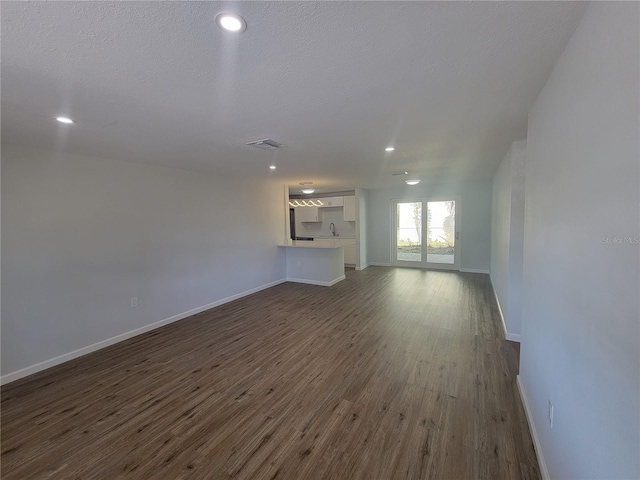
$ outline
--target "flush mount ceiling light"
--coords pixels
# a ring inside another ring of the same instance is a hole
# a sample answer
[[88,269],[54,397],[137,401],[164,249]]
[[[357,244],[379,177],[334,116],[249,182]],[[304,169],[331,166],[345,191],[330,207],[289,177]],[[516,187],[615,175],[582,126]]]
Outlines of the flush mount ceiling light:
[[227,13],[219,13],[215,18],[216,24],[221,28],[228,31],[236,33],[240,33],[246,30],[247,25],[244,19],[238,15]]
[[270,165],[270,170],[275,170],[276,168],[276,166],[274,165]]
[[387,152],[391,152],[395,150],[395,147],[389,146],[390,147],[386,147],[385,150]]
[[76,122],[70,118],[62,116],[59,116],[55,118],[58,122],[66,124],[75,124]]
[[305,182],[300,182],[299,185],[300,185],[304,188],[302,188],[302,193],[307,194],[315,193],[313,192],[316,191],[312,188],[308,187],[305,188],[305,186],[311,185],[314,183],[312,182],[309,181]]
[[405,183],[409,185],[416,185],[420,183],[420,180],[415,179],[413,180],[407,180]]

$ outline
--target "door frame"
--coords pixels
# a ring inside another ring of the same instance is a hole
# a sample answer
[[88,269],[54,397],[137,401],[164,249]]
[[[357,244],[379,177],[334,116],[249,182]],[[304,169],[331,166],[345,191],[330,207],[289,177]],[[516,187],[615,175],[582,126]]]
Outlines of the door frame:
[[[449,270],[460,271],[460,239],[461,217],[460,213],[461,197],[458,195],[442,195],[431,197],[416,197],[392,199],[391,204],[391,249],[390,253],[391,265],[396,266],[428,269]],[[429,202],[450,201],[455,200],[455,228],[454,264],[445,264],[428,262],[427,251],[427,242],[424,236],[427,234],[427,214]],[[421,247],[421,262],[416,262],[397,260],[397,234],[398,228],[397,207],[398,203],[411,203],[413,202],[422,202],[422,221],[423,239]]]

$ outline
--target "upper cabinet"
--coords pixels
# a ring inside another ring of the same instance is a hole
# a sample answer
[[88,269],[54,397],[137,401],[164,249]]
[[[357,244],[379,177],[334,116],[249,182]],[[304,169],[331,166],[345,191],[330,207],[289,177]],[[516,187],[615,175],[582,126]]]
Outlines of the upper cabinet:
[[321,221],[318,207],[311,206],[309,207],[297,207],[295,210],[296,219],[301,222],[317,222]]
[[356,207],[355,196],[344,196],[343,199],[343,215],[344,221],[356,221]]
[[323,198],[319,199],[323,202],[325,208],[326,207],[334,207],[343,206],[343,197],[325,197],[327,198]]
[[[306,200],[322,201],[322,207],[313,206],[295,207],[295,212],[296,220],[302,222],[322,222],[322,213],[323,209],[333,207],[341,207],[343,211],[343,217],[344,221],[356,222],[356,207],[355,196],[339,196],[334,197],[308,198]],[[329,212],[331,210],[326,210],[325,213]]]

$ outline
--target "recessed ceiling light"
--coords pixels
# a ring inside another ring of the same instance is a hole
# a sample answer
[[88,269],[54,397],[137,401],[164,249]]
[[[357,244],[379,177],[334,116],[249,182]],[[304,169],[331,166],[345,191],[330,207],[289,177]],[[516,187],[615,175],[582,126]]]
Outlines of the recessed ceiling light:
[[414,179],[416,180],[408,180],[407,179],[406,184],[411,185],[416,185],[420,183],[420,180]]
[[386,147],[385,150],[387,152],[391,152],[395,150],[395,147],[389,146],[391,147]]
[[302,193],[306,194],[310,194],[314,193],[315,190],[313,189],[308,188],[306,189],[302,189]]
[[272,170],[275,170],[276,168],[276,166],[274,165],[270,165],[270,167],[268,167]]
[[68,124],[72,124],[76,123],[75,121],[70,118],[61,116],[57,117],[56,116],[56,120],[61,123]]
[[226,13],[221,13],[216,16],[215,20],[219,27],[223,29],[231,32],[240,33],[246,30],[247,25],[244,19],[238,15]]

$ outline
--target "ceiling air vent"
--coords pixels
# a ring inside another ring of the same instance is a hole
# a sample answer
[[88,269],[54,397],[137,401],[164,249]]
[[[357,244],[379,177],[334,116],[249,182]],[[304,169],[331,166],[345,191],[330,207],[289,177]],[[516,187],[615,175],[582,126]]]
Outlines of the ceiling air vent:
[[408,175],[408,172],[406,171],[395,171],[390,173],[392,174],[390,175],[395,176],[401,176]]
[[274,150],[282,148],[284,145],[271,139],[264,139],[262,140],[254,141],[246,143],[246,145],[251,146],[262,149],[269,150]]

